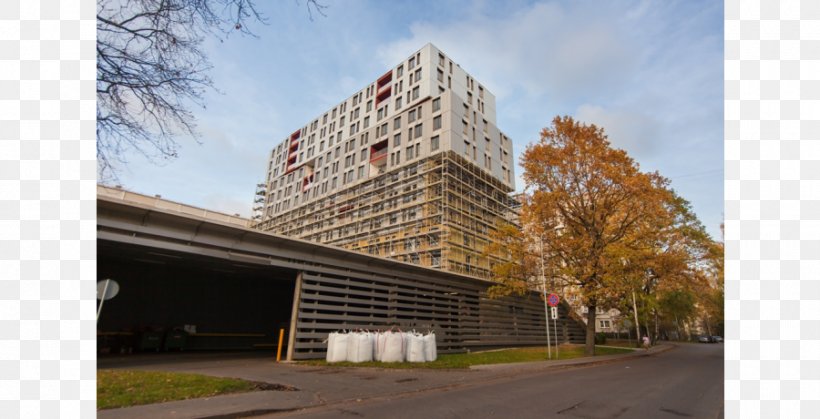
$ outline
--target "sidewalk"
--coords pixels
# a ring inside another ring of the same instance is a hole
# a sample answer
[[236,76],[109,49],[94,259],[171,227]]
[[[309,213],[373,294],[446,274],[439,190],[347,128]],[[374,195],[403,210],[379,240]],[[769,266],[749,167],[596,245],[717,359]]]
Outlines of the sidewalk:
[[462,370],[390,369],[368,368],[318,367],[290,364],[277,364],[268,358],[244,357],[237,359],[200,358],[192,357],[169,358],[157,363],[146,362],[148,358],[124,360],[118,364],[116,360],[107,360],[100,363],[102,368],[129,368],[189,372],[226,377],[233,377],[295,387],[299,391],[261,391],[98,411],[97,415],[99,419],[120,418],[230,418],[284,412],[322,405],[376,398],[397,396],[403,394],[463,386],[474,382],[515,376],[550,368],[564,368],[610,362],[653,355],[674,348],[670,343],[651,348],[647,351],[639,350],[632,353],[566,360],[476,366]]

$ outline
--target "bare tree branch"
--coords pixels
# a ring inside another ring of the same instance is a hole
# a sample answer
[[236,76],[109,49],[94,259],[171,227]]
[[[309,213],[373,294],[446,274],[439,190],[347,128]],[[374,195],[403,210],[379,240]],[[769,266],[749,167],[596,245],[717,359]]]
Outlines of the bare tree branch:
[[[257,10],[253,0],[97,0],[97,144],[98,174],[102,181],[116,179],[117,167],[126,164],[125,156],[128,151],[136,151],[156,163],[177,157],[179,136],[188,136],[198,141],[195,118],[190,106],[205,107],[203,96],[206,91],[216,89],[208,73],[212,66],[201,48],[204,37],[213,36],[221,40],[236,32],[252,36],[248,23],[255,21],[265,24],[267,19]],[[312,20],[311,8],[323,15],[324,6],[313,0],[305,0]]]

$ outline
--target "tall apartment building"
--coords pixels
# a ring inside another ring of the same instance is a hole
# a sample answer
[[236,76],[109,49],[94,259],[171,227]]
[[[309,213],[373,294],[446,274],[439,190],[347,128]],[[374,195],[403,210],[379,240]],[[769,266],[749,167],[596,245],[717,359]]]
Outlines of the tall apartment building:
[[496,127],[495,97],[491,93],[433,45],[428,44],[370,84],[286,137],[271,151],[265,181],[258,186],[254,217],[256,228],[482,278],[489,278],[491,265],[502,255],[485,255],[484,250],[498,221],[509,216],[512,203],[509,193],[514,190],[512,141]]

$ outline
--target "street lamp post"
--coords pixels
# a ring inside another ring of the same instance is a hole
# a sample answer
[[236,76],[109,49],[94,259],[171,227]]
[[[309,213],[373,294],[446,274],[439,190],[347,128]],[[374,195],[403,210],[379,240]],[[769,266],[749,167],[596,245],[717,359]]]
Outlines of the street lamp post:
[[547,304],[546,283],[544,264],[543,249],[543,238],[540,238],[539,243],[541,275],[542,289],[545,313],[545,320],[547,340],[547,345],[548,359],[551,359],[551,346],[549,324],[549,312]]

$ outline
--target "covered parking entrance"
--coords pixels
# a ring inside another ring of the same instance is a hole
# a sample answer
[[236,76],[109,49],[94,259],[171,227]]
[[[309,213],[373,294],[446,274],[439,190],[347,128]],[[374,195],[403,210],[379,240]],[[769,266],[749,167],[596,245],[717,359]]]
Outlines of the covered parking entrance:
[[105,302],[98,324],[98,350],[103,353],[118,353],[138,351],[179,350],[239,350],[276,348],[280,329],[288,329],[293,303],[293,291],[297,272],[293,269],[229,260],[220,258],[112,241],[100,240],[98,244],[98,279],[114,279],[121,287],[115,298]]

